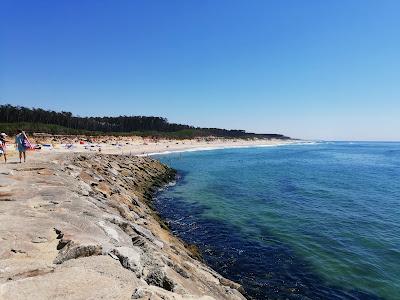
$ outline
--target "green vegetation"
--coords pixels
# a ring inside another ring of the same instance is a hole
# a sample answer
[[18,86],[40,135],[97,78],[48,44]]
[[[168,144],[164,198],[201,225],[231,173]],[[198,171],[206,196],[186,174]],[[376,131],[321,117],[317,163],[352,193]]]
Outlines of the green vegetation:
[[131,135],[176,138],[191,138],[211,136],[229,138],[265,138],[288,139],[288,137],[278,134],[257,134],[245,132],[244,130],[230,130],[215,128],[202,128],[179,124],[169,123],[166,118],[156,117],[134,116],[102,117],[82,117],[74,116],[69,112],[61,112],[49,111],[38,108],[30,108],[8,105],[0,105],[0,130],[9,134],[14,134],[17,129],[22,129],[30,133],[43,133],[65,135],[88,135],[92,136],[101,135],[111,135],[122,136]]
[[130,136],[155,137],[160,137],[179,139],[187,139],[194,138],[202,136],[207,136],[206,131],[202,135],[200,131],[192,130],[183,130],[172,132],[146,131],[118,132],[106,132],[92,131],[68,128],[63,126],[51,124],[36,123],[24,122],[19,122],[17,123],[0,123],[0,132],[5,132],[11,136],[15,134],[18,129],[22,129],[29,134],[38,133],[45,133],[55,135],[73,135],[96,136],[108,135],[117,136]]
[[52,124],[35,123],[27,122],[18,122],[16,123],[0,123],[0,131],[5,132],[10,135],[16,134],[17,129],[24,129],[27,133],[31,134],[35,132],[54,134],[71,135],[97,135],[101,132],[93,132],[85,130],[80,130],[69,128],[63,126]]

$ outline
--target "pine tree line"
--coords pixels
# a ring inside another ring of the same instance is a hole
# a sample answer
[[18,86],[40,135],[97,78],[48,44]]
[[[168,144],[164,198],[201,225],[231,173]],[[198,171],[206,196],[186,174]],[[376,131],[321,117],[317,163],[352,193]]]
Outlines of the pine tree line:
[[251,133],[247,133],[243,130],[230,130],[215,128],[202,128],[179,124],[169,123],[166,118],[150,116],[129,116],[107,117],[83,117],[75,116],[70,112],[63,111],[59,112],[37,108],[30,108],[8,104],[4,105],[0,105],[0,123],[20,123],[24,122],[57,125],[65,127],[69,129],[91,131],[106,133],[152,132],[168,133],[179,132],[190,132],[190,136],[207,136],[230,137],[261,137],[286,139],[287,137],[277,134],[270,134],[260,135]]

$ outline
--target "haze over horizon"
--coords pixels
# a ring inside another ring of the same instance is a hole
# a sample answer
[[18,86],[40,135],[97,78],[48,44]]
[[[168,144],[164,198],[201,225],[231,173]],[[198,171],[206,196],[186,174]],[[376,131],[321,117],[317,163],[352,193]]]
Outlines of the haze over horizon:
[[67,111],[83,116],[151,115],[165,117],[171,122],[197,126],[244,130],[259,133],[279,133],[296,138],[334,140],[400,140],[400,1],[368,1],[354,0],[333,2],[309,1],[200,1],[121,1],[117,3],[109,1],[62,2],[44,1],[2,1],[0,12],[0,103]]

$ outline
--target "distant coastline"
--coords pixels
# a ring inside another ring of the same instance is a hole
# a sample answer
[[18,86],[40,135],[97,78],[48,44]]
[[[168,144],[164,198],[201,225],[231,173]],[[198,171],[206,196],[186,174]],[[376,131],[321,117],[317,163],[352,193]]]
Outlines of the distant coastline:
[[0,105],[0,129],[4,132],[9,133],[13,133],[18,129],[24,130],[30,134],[43,134],[101,136],[135,136],[159,138],[185,139],[210,137],[251,139],[255,138],[262,139],[274,139],[287,140],[291,137],[276,133],[254,133],[239,129],[231,129],[200,127],[196,127],[191,125],[172,123],[163,117],[149,116],[137,116],[132,115],[126,116],[110,116],[96,117],[92,116],[84,117],[74,115],[70,112],[59,112],[46,110],[39,108],[31,108],[20,106],[15,106],[8,104]]

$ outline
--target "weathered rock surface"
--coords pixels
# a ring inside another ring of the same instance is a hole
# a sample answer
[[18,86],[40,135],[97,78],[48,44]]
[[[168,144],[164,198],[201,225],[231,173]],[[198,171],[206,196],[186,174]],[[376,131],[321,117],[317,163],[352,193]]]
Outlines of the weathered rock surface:
[[233,299],[244,299],[240,285],[224,278],[195,258],[198,254],[169,232],[151,207],[151,194],[174,177],[174,172],[166,166],[151,158],[106,155],[74,154],[63,156],[52,154],[45,158],[38,157],[25,164],[0,165],[0,299]]

